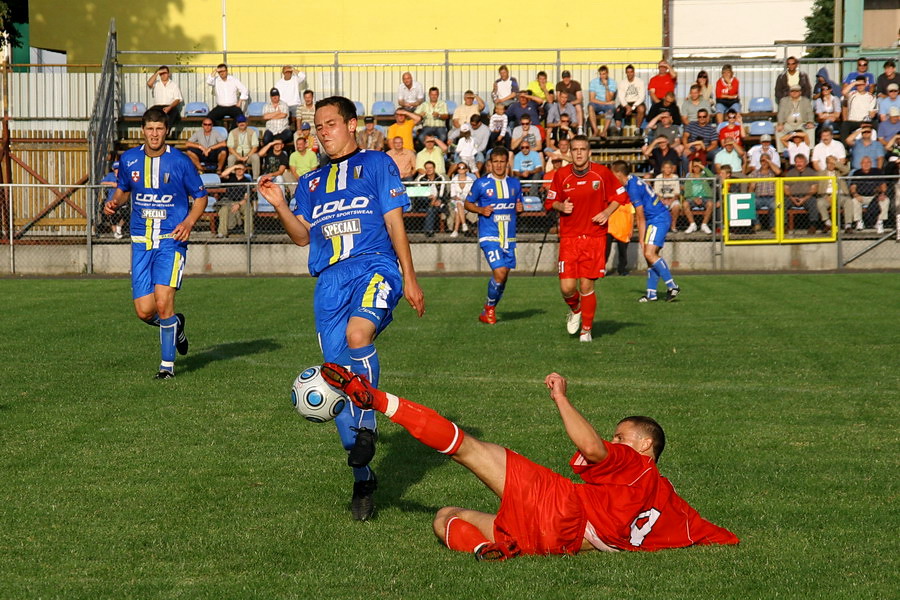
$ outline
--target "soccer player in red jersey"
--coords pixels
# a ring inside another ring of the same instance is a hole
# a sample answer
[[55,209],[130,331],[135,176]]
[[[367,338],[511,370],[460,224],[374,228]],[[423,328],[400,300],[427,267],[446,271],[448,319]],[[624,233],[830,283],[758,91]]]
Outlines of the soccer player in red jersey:
[[575,554],[582,551],[648,551],[708,544],[738,544],[735,534],[706,520],[676,493],[671,483],[658,472],[657,463],[665,445],[665,434],[657,422],[649,417],[631,416],[618,422],[611,442],[604,440],[568,399],[566,379],[553,372],[544,379],[567,433],[577,449],[569,465],[585,483],[577,483],[506,448],[476,439],[433,410],[374,388],[366,379],[338,365],[326,363],[321,372],[330,385],[343,390],[357,407],[378,410],[424,444],[450,457],[473,472],[502,501],[496,515],[458,507],[444,507],[437,512],[433,524],[435,535],[450,549],[474,553],[477,560],[503,560],[521,554]]
[[558,268],[561,293],[570,310],[567,319],[567,329],[570,334],[580,333],[580,342],[592,342],[591,330],[596,309],[595,281],[605,275],[605,248],[608,217],[621,205],[630,203],[625,189],[609,169],[590,160],[590,144],[586,136],[575,136],[571,142],[572,164],[557,170],[545,200],[545,210],[555,209],[559,214],[559,235],[560,239]]

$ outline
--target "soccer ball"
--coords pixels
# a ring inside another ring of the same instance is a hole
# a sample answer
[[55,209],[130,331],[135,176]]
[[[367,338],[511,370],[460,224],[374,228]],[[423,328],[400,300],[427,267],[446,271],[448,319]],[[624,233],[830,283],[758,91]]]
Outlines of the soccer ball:
[[306,369],[298,375],[292,386],[291,393],[291,401],[294,407],[300,415],[312,422],[321,423],[334,419],[344,408],[349,398],[343,392],[332,387],[322,378],[320,366],[314,366]]

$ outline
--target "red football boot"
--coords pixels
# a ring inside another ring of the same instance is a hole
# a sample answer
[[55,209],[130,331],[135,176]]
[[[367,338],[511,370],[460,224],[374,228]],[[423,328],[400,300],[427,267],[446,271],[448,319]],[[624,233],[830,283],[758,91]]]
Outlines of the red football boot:
[[480,314],[479,319],[481,322],[492,325],[497,322],[495,311],[495,306],[485,305],[482,313]]
[[329,385],[344,392],[354,404],[360,408],[368,410],[373,408],[373,392],[380,392],[370,384],[366,378],[351,371],[340,365],[332,363],[324,363],[321,368],[321,375]]
[[521,552],[516,543],[512,541],[509,545],[497,542],[487,542],[482,544],[475,549],[474,554],[476,561],[503,561],[518,556]]

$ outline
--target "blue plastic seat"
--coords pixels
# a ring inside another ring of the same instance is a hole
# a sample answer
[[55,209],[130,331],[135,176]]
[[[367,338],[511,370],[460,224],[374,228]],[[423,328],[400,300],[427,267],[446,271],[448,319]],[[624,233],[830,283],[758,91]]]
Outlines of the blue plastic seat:
[[190,102],[186,104],[184,111],[184,116],[206,116],[209,112],[209,108],[206,102]]
[[372,107],[372,115],[377,116],[393,115],[395,111],[395,106],[392,102],[386,101],[376,101]]
[[247,117],[262,117],[264,108],[266,103],[257,101],[258,102],[251,102],[248,107],[247,112]]
[[749,129],[749,135],[754,136],[766,134],[771,135],[775,135],[775,124],[770,121],[755,121],[750,124]]
[[356,109],[357,117],[362,118],[365,114],[365,107],[362,102],[357,101],[353,101]]
[[772,100],[768,97],[755,97],[750,100],[747,110],[750,112],[774,112],[774,106]]
[[223,126],[213,126],[212,130],[220,134],[223,138],[227,139],[228,135],[228,130]]
[[128,117],[139,117],[143,115],[147,108],[145,104],[141,102],[130,102],[122,105],[122,115]]
[[452,117],[452,115],[455,111],[457,107],[458,106],[456,102],[451,100],[447,100],[446,103],[448,108],[448,112]]

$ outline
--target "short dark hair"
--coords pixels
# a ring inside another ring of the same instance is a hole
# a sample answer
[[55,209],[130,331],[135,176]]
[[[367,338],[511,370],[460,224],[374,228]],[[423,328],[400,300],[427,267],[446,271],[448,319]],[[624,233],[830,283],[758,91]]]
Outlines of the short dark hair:
[[227,69],[228,67],[226,63],[221,63],[217,65],[216,69],[224,68]]
[[160,71],[164,69],[167,71],[170,71],[169,67],[166,65],[162,65],[156,70],[159,71]]
[[304,89],[303,95],[310,94],[314,94],[314,91],[311,89],[306,89],[305,91]]
[[615,173],[619,173],[625,175],[629,175],[631,171],[629,164],[623,160],[615,160],[610,166],[611,171]]
[[491,149],[491,157],[498,156],[504,157],[508,159],[509,155],[509,151],[506,147],[501,145],[498,145]]
[[166,113],[162,109],[153,107],[145,111],[142,117],[142,121],[141,122],[142,128],[151,122],[157,123],[160,122],[166,124],[166,129],[168,129],[168,122]]
[[547,74],[544,70],[537,72],[536,77],[540,77],[542,76],[547,77]]
[[436,165],[433,161],[429,160],[430,161],[426,161],[423,166],[426,167],[430,164],[432,167],[436,167]]
[[698,118],[702,112],[702,114],[710,115],[708,110],[704,108],[700,108],[697,112]]
[[626,72],[629,69],[634,70],[634,66],[632,64],[628,64],[625,68]]
[[884,62],[884,67],[892,67],[896,68],[896,64],[894,60],[888,60]]
[[352,101],[342,96],[332,96],[320,100],[315,103],[315,109],[317,110],[325,106],[335,106],[345,123],[352,119],[358,119],[356,107]]
[[582,141],[587,143],[590,149],[590,141],[589,139],[586,135],[580,134],[571,138],[570,142],[574,143],[576,141]]
[[428,89],[429,93],[433,91],[439,92],[439,88],[435,87],[437,86],[433,86]]
[[608,69],[607,65],[601,65],[598,69],[598,71],[607,71],[608,73]]
[[658,463],[665,447],[666,440],[664,431],[657,421],[649,417],[643,416],[630,416],[621,420],[619,424],[627,422],[633,424],[639,428],[643,434],[652,439],[652,447],[655,461]]

